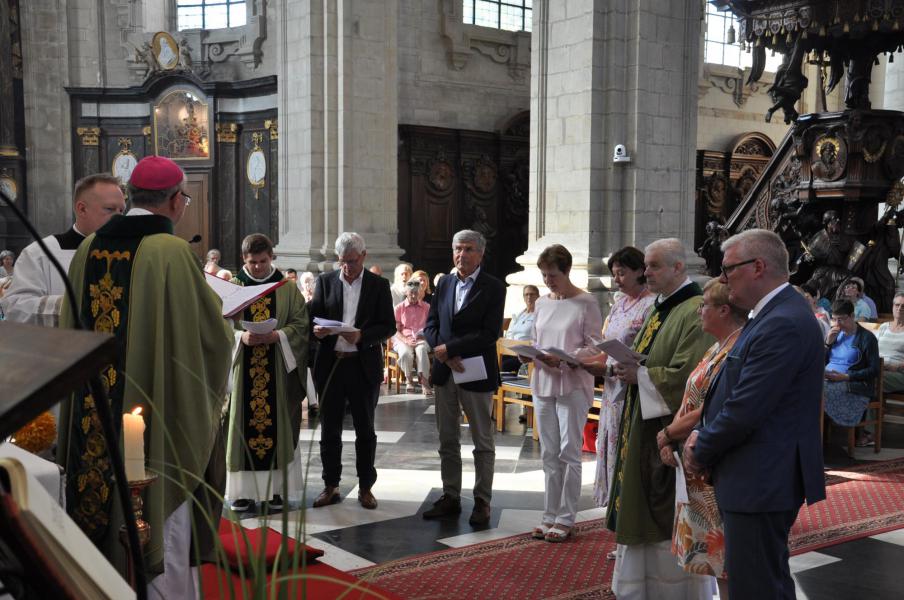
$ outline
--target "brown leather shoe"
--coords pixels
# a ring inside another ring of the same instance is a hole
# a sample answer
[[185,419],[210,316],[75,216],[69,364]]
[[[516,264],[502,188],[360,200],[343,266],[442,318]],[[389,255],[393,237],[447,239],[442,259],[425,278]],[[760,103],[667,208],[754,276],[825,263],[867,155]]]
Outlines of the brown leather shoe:
[[490,506],[487,502],[480,498],[475,498],[475,505],[469,519],[469,524],[473,526],[486,526],[490,523],[491,510]]
[[459,498],[453,498],[449,495],[443,494],[437,501],[433,503],[433,507],[423,513],[422,518],[429,519],[442,518],[448,516],[454,516],[461,513],[461,507]]
[[326,486],[322,492],[318,495],[313,504],[313,508],[317,508],[334,504],[341,502],[342,498],[338,487],[330,486]]
[[360,490],[358,496],[358,500],[362,507],[366,509],[372,510],[377,508],[378,504],[376,499],[370,490]]

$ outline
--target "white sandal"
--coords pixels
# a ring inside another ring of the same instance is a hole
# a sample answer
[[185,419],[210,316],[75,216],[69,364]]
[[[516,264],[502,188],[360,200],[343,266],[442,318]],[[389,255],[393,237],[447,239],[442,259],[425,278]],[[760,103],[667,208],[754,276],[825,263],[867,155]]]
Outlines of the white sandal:
[[531,533],[532,538],[536,539],[541,540],[545,539],[547,534],[554,525],[554,523],[542,523],[539,526],[534,528]]
[[558,524],[548,530],[544,539],[548,542],[556,543],[560,543],[565,541],[574,535],[574,526],[570,527],[559,524]]

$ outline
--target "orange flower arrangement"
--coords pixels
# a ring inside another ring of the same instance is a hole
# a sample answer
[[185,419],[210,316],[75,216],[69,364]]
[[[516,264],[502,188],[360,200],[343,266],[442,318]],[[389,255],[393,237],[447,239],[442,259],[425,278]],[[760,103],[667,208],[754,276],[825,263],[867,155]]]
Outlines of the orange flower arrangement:
[[49,412],[44,412],[32,421],[15,433],[12,440],[15,444],[27,451],[32,453],[37,454],[51,448],[56,440],[57,432],[56,421],[53,415]]

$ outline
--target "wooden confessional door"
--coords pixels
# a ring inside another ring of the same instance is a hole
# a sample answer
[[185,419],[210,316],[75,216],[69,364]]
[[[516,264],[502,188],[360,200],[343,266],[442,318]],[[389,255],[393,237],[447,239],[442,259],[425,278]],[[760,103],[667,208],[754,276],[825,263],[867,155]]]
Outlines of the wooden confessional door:
[[175,225],[175,235],[189,241],[196,235],[201,235],[201,241],[190,244],[191,250],[203,261],[211,244],[210,235],[210,214],[208,192],[209,173],[186,173],[185,189],[191,197],[191,204],[187,207],[181,220]]

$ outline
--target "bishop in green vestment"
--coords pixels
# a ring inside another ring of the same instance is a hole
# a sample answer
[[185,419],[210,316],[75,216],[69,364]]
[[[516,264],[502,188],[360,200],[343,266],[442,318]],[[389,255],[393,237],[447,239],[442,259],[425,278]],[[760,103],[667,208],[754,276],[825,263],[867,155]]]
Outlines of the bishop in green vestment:
[[[615,372],[628,387],[622,416],[616,463],[607,512],[607,527],[616,533],[617,551],[613,590],[619,598],[679,599],[705,597],[709,589],[699,577],[686,575],[669,551],[674,518],[675,470],[661,463],[656,437],[680,406],[687,378],[714,340],[702,331],[698,311],[702,301],[702,289],[687,278],[684,246],[676,239],[665,239],[652,243],[645,251],[645,273],[650,289],[659,294],[653,309],[635,338],[634,350],[648,356],[643,366],[616,365]],[[641,399],[647,410],[641,411]]]
[[[206,554],[210,540],[219,522],[219,507],[210,505],[206,486],[223,457],[216,450],[220,434],[232,336],[230,325],[222,316],[222,301],[209,287],[187,242],[174,236],[173,229],[191,199],[183,192],[184,174],[172,161],[158,157],[143,158],[132,174],[129,190],[133,207],[126,216],[117,215],[81,243],[69,269],[79,313],[74,316],[64,301],[60,326],[72,327],[76,318],[92,330],[115,335],[120,351],[115,362],[102,371],[117,428],[122,428],[121,414],[141,405],[145,421],[144,444],[147,469],[160,477],[145,491],[144,518],[150,525],[150,539],[145,548],[145,560],[150,576],[166,571],[155,579],[157,589],[176,598],[192,589],[189,569],[192,532],[197,543],[195,557]],[[67,474],[67,511],[114,565],[123,570],[126,553],[118,538],[123,520],[115,491],[111,464],[92,396],[84,390],[62,405],[57,457]],[[180,531],[170,528],[174,514],[180,514]],[[210,514],[191,513],[200,501]],[[175,588],[161,582],[181,578]],[[213,484],[222,490],[225,481]]]
[[[259,322],[277,319],[273,331],[261,334],[237,331],[238,342],[233,363],[233,382],[229,414],[227,465],[228,472],[227,497],[233,501],[232,509],[241,512],[249,510],[255,500],[269,500],[269,508],[280,509],[283,505],[284,485],[301,484],[297,476],[300,464],[293,465],[293,455],[298,443],[307,360],[308,315],[304,299],[293,280],[252,303],[243,313],[241,320]],[[238,282],[246,286],[274,283],[284,279],[283,274],[273,266],[272,242],[262,234],[252,234],[243,239],[242,250],[244,264],[237,277]]]

